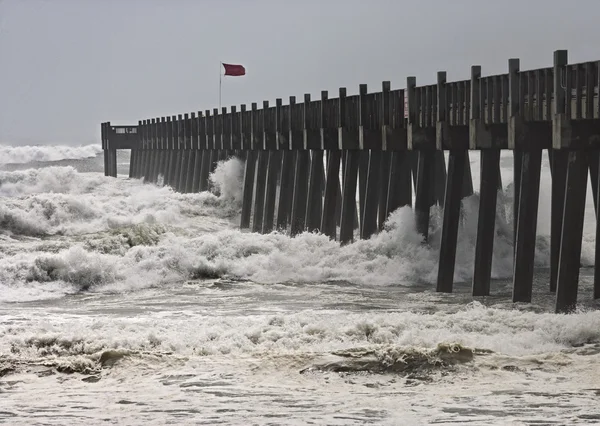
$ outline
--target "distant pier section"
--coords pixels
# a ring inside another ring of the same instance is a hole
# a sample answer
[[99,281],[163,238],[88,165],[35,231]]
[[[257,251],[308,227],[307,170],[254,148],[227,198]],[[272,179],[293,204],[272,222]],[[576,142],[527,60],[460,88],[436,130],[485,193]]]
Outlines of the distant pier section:
[[[293,236],[305,231],[320,232],[347,245],[357,238],[368,238],[381,230],[389,213],[402,206],[413,207],[417,229],[427,244],[431,206],[443,205],[443,221],[436,291],[452,292],[462,198],[473,194],[469,155],[481,155],[479,210],[472,290],[474,296],[489,296],[498,192],[502,190],[500,175],[500,150],[512,150],[514,158],[514,239],[513,302],[531,302],[542,153],[548,149],[552,178],[551,211],[551,265],[549,291],[556,292],[556,312],[568,312],[576,308],[587,181],[590,177],[597,215],[598,209],[600,134],[600,61],[569,64],[566,50],[554,51],[553,67],[521,71],[519,59],[508,59],[507,74],[483,76],[481,66],[473,66],[468,80],[448,82],[444,71],[437,72],[437,84],[418,86],[415,77],[407,77],[405,89],[391,89],[390,82],[383,82],[380,91],[370,93],[363,83],[355,96],[341,88],[334,99],[324,90],[316,101],[307,93],[301,103],[292,95],[285,106],[281,99],[256,105],[216,109],[142,120],[132,126],[101,125],[106,176],[116,176],[116,149],[131,149],[130,177],[153,183],[160,181],[183,193],[209,190],[209,176],[219,161],[235,155],[245,161],[241,227],[265,234],[277,229]],[[600,226],[597,227],[594,297],[600,298]],[[448,151],[449,160],[446,167],[444,151]]]

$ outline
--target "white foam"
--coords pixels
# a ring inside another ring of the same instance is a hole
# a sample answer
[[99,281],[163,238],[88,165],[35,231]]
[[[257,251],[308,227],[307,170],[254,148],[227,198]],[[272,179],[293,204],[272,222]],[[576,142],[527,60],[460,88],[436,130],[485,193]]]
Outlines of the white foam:
[[12,164],[16,163],[23,164],[33,162],[41,162],[56,161],[70,159],[74,160],[95,157],[97,154],[102,152],[101,146],[96,144],[89,144],[91,145],[79,146],[45,145],[33,146],[14,146],[0,145],[0,164]]

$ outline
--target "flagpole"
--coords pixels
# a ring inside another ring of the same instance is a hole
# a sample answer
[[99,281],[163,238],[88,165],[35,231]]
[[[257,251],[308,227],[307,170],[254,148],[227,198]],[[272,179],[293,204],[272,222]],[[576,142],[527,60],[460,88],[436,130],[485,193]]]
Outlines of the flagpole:
[[222,79],[222,62],[220,62],[219,79],[219,111],[221,108],[221,97]]

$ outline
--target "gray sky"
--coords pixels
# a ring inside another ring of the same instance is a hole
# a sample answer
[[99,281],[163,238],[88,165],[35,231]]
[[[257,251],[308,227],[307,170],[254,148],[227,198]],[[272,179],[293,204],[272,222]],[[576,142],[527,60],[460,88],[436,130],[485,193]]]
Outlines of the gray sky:
[[341,85],[356,94],[359,83],[368,83],[370,91],[379,90],[382,80],[391,80],[393,88],[404,87],[407,75],[417,75],[417,84],[433,83],[437,70],[448,70],[448,80],[467,79],[472,64],[480,64],[484,75],[506,71],[508,57],[520,57],[522,70],[551,65],[554,49],[569,49],[570,63],[599,59],[598,26],[600,19],[600,0],[413,0],[18,0],[0,0],[0,144],[83,144],[99,142],[99,122],[136,123],[140,119],[210,109],[218,106],[219,61],[244,64],[247,76],[223,79],[223,105],[259,102],[308,93],[317,98],[321,90],[329,90],[332,98]]

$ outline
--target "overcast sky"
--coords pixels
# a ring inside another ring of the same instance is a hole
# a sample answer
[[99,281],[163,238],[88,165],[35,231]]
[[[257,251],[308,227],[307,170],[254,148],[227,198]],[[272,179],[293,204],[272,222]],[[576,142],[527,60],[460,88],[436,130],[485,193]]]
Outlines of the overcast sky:
[[481,64],[483,75],[506,71],[508,57],[521,57],[521,69],[551,66],[554,49],[568,49],[570,63],[600,59],[599,28],[600,0],[367,0],[0,0],[0,144],[83,144],[99,142],[99,122],[136,123],[140,119],[210,109],[218,106],[219,61],[243,64],[248,72],[245,77],[228,77],[223,80],[223,106],[230,106],[311,93],[314,98],[325,88],[333,98],[341,85],[356,94],[359,83],[368,83],[370,91],[379,89],[382,80],[391,80],[393,88],[405,87],[406,76],[417,75],[417,83],[433,83],[437,70],[448,70],[448,80],[467,79],[472,64]]

